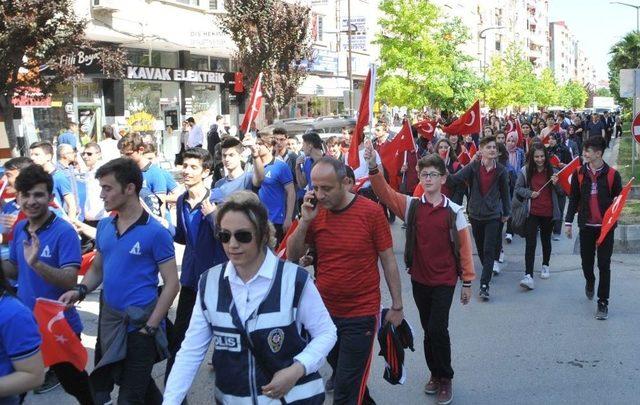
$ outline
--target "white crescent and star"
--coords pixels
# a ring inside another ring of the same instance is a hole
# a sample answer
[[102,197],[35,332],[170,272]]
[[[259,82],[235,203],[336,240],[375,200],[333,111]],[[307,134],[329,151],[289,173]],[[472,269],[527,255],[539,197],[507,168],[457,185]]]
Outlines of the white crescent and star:
[[475,120],[475,111],[471,110],[473,111],[470,111],[471,115],[471,119],[469,123],[465,123],[466,126],[472,126],[474,124]]
[[433,130],[433,126],[429,121],[427,124],[427,129],[428,127],[427,132],[431,133],[432,131],[433,133],[434,128]]
[[47,330],[50,332],[52,332],[52,328],[55,323],[64,319],[65,318],[64,313],[61,309],[55,316],[50,319],[47,325]]

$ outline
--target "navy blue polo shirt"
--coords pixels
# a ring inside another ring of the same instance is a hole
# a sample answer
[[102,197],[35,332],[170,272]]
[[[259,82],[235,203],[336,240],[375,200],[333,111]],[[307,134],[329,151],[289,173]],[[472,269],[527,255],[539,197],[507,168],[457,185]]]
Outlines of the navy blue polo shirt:
[[[48,219],[36,232],[40,242],[40,261],[57,269],[72,266],[80,268],[81,260],[81,249],[80,240],[73,226],[53,213],[50,213]],[[67,290],[49,284],[28,265],[24,256],[23,242],[31,239],[27,229],[28,220],[22,220],[16,224],[14,238],[10,245],[10,261],[18,268],[18,298],[29,308],[33,310],[36,298],[44,298],[56,300]],[[66,319],[75,333],[80,333],[82,329],[82,324],[79,316],[74,307],[64,312]]]
[[[14,372],[12,362],[22,360],[31,357],[39,351],[41,339],[36,322],[31,311],[15,297],[5,293],[0,298],[0,378]],[[2,398],[0,398],[0,403],[2,403]]]
[[157,298],[157,292],[159,269],[159,265],[174,258],[175,253],[172,236],[159,222],[144,212],[139,219],[120,236],[116,226],[117,216],[102,219],[97,225],[96,246],[102,257],[103,263],[103,292],[105,302],[111,307],[122,312],[129,306],[145,307]]
[[283,224],[286,216],[286,193],[285,186],[293,182],[293,177],[288,165],[282,161],[274,158],[271,162],[264,167],[265,176],[258,193],[260,199],[266,207],[268,211],[269,219],[273,224]]

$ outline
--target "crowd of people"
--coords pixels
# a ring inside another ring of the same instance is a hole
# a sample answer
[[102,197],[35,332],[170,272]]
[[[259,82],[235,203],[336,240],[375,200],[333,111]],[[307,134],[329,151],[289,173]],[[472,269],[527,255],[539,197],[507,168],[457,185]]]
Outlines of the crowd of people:
[[[180,182],[158,163],[157,144],[136,132],[117,140],[111,127],[103,128],[104,141],[80,145],[72,130],[58,136],[57,145],[38,141],[29,146],[29,157],[15,157],[5,163],[2,209],[2,270],[0,274],[0,404],[18,404],[27,391],[46,392],[59,384],[81,404],[110,404],[114,385],[119,385],[118,404],[181,404],[185,399],[212,342],[217,404],[323,403],[327,392],[332,391],[335,404],[374,404],[366,385],[379,326],[400,327],[405,316],[399,269],[394,253],[390,224],[400,218],[405,232],[404,265],[410,274],[414,301],[420,315],[426,364],[430,372],[423,391],[437,396],[438,404],[449,404],[453,397],[449,314],[456,286],[460,283],[460,303],[469,304],[474,277],[473,242],[481,262],[478,298],[489,301],[492,277],[500,274],[504,255],[501,243],[511,243],[515,233],[525,237],[525,266],[520,286],[533,291],[537,235],[542,243],[541,280],[551,277],[552,238],[559,239],[563,224],[568,238],[577,213],[586,298],[595,297],[595,256],[597,252],[599,274],[596,319],[607,319],[613,232],[596,248],[604,213],[621,190],[621,176],[602,159],[612,137],[622,136],[619,116],[586,117],[560,112],[500,118],[489,114],[480,134],[454,135],[437,130],[431,139],[412,127],[417,151],[408,154],[398,172],[386,171],[379,153],[395,136],[385,120],[379,120],[359,149],[359,167],[346,165],[353,128],[344,128],[342,135],[323,140],[318,133],[288,134],[284,127],[239,137],[225,133],[221,118],[206,134],[190,119],[184,122],[186,135],[176,159],[180,169]],[[84,326],[74,306],[98,289],[100,306],[93,372],[89,373],[63,361],[44,371],[38,328],[31,313],[38,298],[59,300],[68,306],[63,316],[79,339]],[[569,195],[558,184],[558,171],[579,157],[583,165],[572,176]],[[157,386],[151,374],[154,364],[167,359],[164,393]],[[511,212],[516,201],[527,206],[525,223],[512,223]],[[381,312],[380,267],[391,298],[390,306]],[[94,251],[93,262],[80,280],[78,274],[83,255]],[[325,384],[318,372],[326,359],[333,373]],[[176,264],[175,243],[186,246],[180,265]],[[175,317],[167,314],[177,298]],[[517,120],[524,140],[513,125]]]

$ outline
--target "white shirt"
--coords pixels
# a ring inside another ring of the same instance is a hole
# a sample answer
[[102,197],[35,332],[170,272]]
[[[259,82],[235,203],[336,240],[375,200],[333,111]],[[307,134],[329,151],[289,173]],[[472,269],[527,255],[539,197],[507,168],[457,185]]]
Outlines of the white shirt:
[[108,162],[114,159],[120,158],[121,156],[120,152],[117,146],[118,141],[114,139],[109,138],[101,141],[97,144],[100,146],[103,162]]
[[[300,332],[303,324],[312,338],[303,351],[293,358],[305,366],[306,375],[318,371],[337,339],[336,329],[313,281],[309,279],[302,292],[296,316],[296,324]],[[163,404],[179,404],[185,397],[206,354],[212,339],[212,334],[209,323],[204,317],[198,294],[189,326],[166,385]],[[244,323],[258,307],[269,291],[276,270],[278,259],[268,248],[265,260],[255,276],[245,284],[240,278],[231,262],[227,264],[224,275],[229,281],[233,298],[240,320]],[[208,285],[207,290],[218,286]]]
[[[354,169],[354,174],[356,181],[369,176],[369,170],[368,163],[365,159],[364,154],[365,156],[365,149],[361,148],[359,151],[359,167]],[[379,154],[375,151],[376,158],[376,162],[378,166],[383,165]],[[362,188],[370,187],[371,183],[368,181],[363,184]]]
[[86,172],[84,175],[86,191],[86,196],[84,206],[84,212],[85,220],[96,221],[106,217],[107,214],[104,208],[104,201],[100,198],[101,190],[99,180],[95,178],[96,171],[103,162],[104,161],[99,161],[92,170]]

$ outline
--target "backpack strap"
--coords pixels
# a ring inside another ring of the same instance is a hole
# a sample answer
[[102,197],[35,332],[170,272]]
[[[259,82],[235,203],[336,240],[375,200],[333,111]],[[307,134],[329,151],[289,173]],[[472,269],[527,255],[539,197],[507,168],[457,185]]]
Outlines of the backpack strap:
[[411,267],[413,259],[413,252],[415,248],[416,237],[417,227],[415,219],[418,206],[419,202],[419,198],[412,198],[410,202],[405,220],[406,227],[405,236],[405,244],[404,259],[407,270]]
[[[609,194],[611,195],[615,177],[616,171],[614,168],[609,166],[607,174],[607,182],[609,190]],[[579,186],[581,189],[584,178],[584,174],[583,170],[578,169],[578,178]],[[586,167],[584,170],[587,170]]]
[[459,236],[456,224],[457,218],[457,214],[449,203],[448,207],[449,213],[449,217],[448,223],[449,227],[450,241],[455,260],[457,274],[461,277],[462,273],[460,258],[460,243]]

